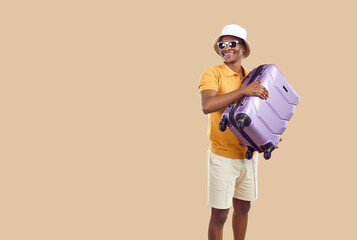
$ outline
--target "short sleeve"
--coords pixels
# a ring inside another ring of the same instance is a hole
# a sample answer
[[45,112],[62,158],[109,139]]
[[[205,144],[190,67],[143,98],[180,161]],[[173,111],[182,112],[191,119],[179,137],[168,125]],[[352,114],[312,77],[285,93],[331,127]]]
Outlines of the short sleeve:
[[208,66],[202,74],[199,83],[199,91],[208,90],[208,89],[217,91],[218,93],[219,87],[219,76],[218,72],[215,68],[215,66],[210,66],[209,68]]

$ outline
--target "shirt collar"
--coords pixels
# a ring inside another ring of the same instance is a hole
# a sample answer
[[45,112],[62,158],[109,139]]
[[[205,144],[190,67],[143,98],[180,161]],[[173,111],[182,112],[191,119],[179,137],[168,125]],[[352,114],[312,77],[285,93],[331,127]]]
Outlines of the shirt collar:
[[[220,67],[226,76],[229,77],[236,75],[238,75],[238,74],[228,67],[226,63],[224,61],[220,66]],[[248,75],[247,74],[247,73],[244,67],[242,65],[242,68],[244,76]]]

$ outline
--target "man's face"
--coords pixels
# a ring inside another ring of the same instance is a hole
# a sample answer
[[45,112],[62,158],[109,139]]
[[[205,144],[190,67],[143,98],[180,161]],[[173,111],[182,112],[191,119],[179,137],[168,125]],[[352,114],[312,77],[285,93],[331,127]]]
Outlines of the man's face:
[[[243,54],[244,50],[245,52],[245,48],[242,44],[238,44],[234,49],[228,47],[227,45],[223,50],[219,50],[221,56],[226,63],[234,63],[238,61],[242,60]],[[238,38],[233,36],[222,36],[219,42],[240,41],[243,41]]]

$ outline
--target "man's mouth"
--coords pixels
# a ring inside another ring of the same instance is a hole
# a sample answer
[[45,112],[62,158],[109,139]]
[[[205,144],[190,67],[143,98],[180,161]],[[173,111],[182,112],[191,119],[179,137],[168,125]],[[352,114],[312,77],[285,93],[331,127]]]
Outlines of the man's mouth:
[[223,54],[224,58],[229,58],[233,56],[233,53],[225,53]]

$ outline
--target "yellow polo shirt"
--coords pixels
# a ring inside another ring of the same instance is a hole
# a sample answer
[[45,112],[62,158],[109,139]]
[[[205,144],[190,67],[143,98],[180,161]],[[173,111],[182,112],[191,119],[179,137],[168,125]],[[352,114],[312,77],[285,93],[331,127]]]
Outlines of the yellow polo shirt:
[[[208,131],[208,136],[210,140],[210,150],[215,154],[224,157],[235,159],[244,159],[247,147],[242,144],[238,139],[228,128],[224,133],[219,130],[219,124],[221,120],[222,114],[225,109],[223,109],[216,112],[209,114]],[[223,62],[220,66],[210,66],[205,69],[201,76],[199,83],[199,91],[208,90],[208,89],[217,91],[217,94],[220,95],[228,93],[241,87],[242,83],[242,79],[240,79],[239,75],[232,70]],[[245,77],[247,74],[246,70],[242,67],[244,75]]]

